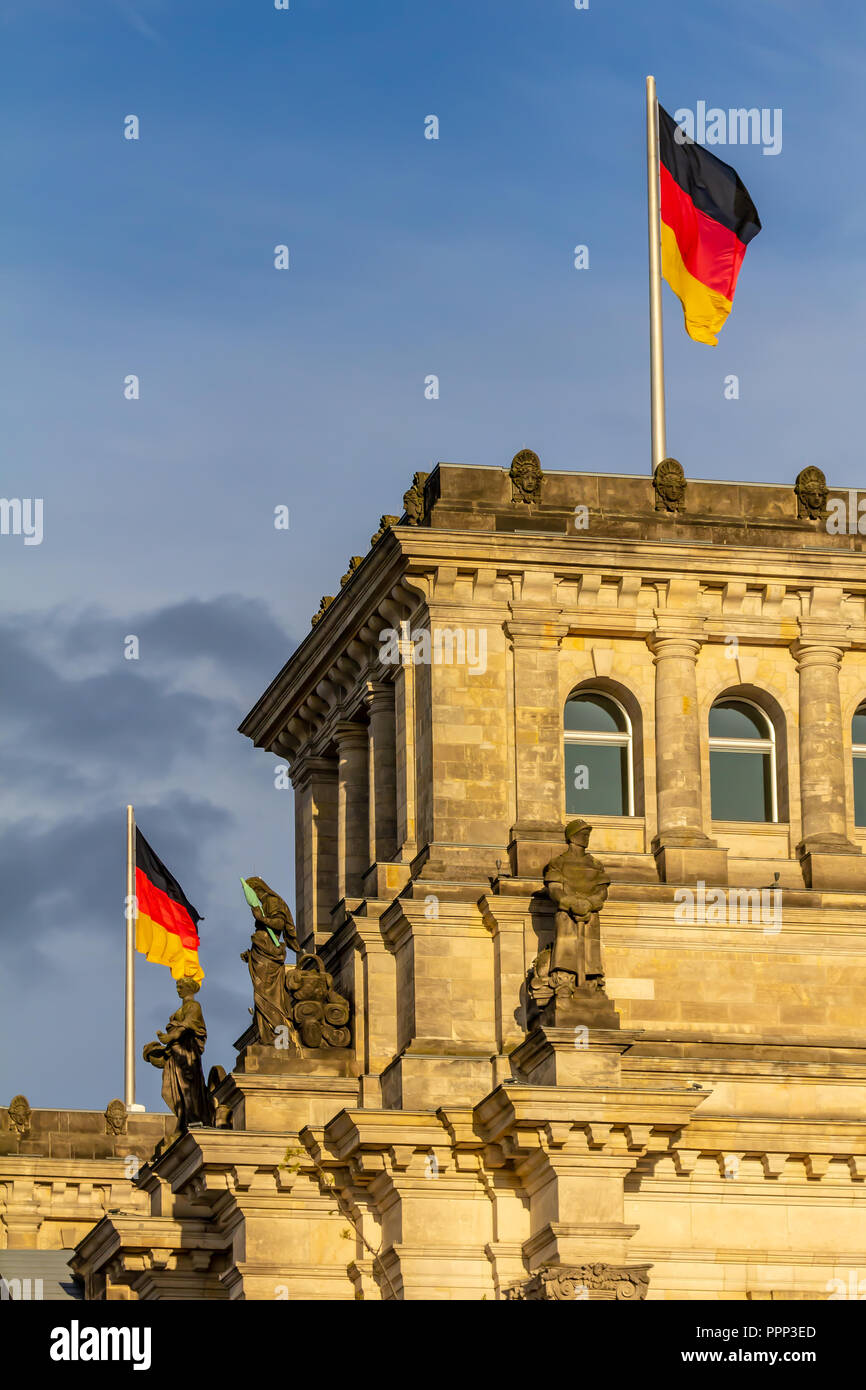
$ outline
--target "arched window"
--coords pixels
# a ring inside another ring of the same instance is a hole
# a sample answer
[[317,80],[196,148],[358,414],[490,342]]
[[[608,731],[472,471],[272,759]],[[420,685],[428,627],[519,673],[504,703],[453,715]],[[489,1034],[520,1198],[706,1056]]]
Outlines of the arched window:
[[631,721],[622,706],[610,696],[591,690],[579,690],[566,701],[564,721],[566,790],[566,811],[569,816],[588,814],[626,816],[634,815],[633,743]]
[[711,803],[713,820],[771,822],[778,820],[775,737],[773,725],[764,712],[755,704],[742,698],[723,698],[712,707],[709,717]]
[[855,821],[856,826],[866,826],[866,704],[859,706],[852,720],[852,739]]

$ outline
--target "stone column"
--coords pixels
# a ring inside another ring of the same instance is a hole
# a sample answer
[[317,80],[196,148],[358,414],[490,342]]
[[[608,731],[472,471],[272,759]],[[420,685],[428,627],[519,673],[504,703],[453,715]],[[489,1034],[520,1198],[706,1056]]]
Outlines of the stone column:
[[828,625],[801,624],[801,637],[791,648],[799,676],[799,740],[802,825],[803,841],[796,847],[807,888],[863,888],[866,884],[866,862],[858,847],[848,839],[845,791],[845,775],[839,679],[840,660],[847,645],[844,631]]
[[514,603],[505,629],[512,644],[513,663],[516,817],[511,831],[509,849],[512,876],[540,878],[545,864],[561,849],[564,797],[564,760],[563,711],[559,687],[559,647],[568,630],[560,608],[540,609],[534,605]]
[[337,901],[337,762],[332,758],[304,755],[292,765],[291,774],[295,795],[296,839],[296,898],[298,913],[297,929],[300,942],[307,949],[315,949],[315,933],[329,933],[331,929],[330,914]]
[[719,848],[703,829],[700,730],[696,675],[696,663],[702,640],[691,631],[676,627],[660,627],[647,640],[653,656],[656,672],[655,701],[658,832],[652,846],[661,879],[670,882],[689,882],[697,878],[713,884],[727,883],[727,851]]
[[397,848],[397,799],[395,690],[391,683],[383,681],[368,681],[366,702],[369,713],[369,863],[385,862],[393,859]]
[[341,720],[335,727],[335,739],[338,749],[338,869],[337,900],[363,897],[363,877],[369,865],[369,794],[368,771],[368,730],[367,725]]
[[405,886],[410,874],[410,862],[415,852],[414,844],[408,859],[404,859],[406,798],[398,793],[409,771],[414,777],[414,764],[410,767],[404,754],[398,761],[399,733],[405,728],[405,720],[398,718],[397,680],[400,686],[399,702],[402,709],[406,691],[401,672],[394,681],[367,681],[365,700],[369,713],[368,757],[369,761],[369,870],[364,878],[363,895],[367,900],[391,898]]
[[411,662],[411,642],[404,638],[399,643],[401,662],[394,668],[396,760],[396,831],[400,862],[410,864],[417,854],[417,820],[415,736],[415,669]]

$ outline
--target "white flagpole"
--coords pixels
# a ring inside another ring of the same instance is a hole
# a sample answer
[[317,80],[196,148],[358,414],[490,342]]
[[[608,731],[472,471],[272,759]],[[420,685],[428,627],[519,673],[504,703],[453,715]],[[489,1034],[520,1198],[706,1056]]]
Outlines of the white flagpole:
[[125,909],[126,931],[125,992],[125,1103],[128,1111],[139,1109],[135,1103],[135,975],[134,962],[137,907],[135,896],[135,826],[133,806],[127,805],[126,899]]
[[665,409],[661,266],[658,117],[658,106],[654,76],[646,77],[648,223],[649,257],[650,356],[652,445],[652,472],[667,455]]

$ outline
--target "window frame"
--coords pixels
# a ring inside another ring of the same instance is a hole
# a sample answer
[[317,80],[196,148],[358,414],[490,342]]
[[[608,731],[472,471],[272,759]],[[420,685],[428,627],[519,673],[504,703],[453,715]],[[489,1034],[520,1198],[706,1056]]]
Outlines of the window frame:
[[[620,701],[608,692],[594,687],[581,687],[574,690],[568,695],[563,708],[563,744],[615,746],[626,748],[627,810],[622,814],[633,819],[635,815],[634,757],[634,736],[632,722],[628,712]],[[587,700],[598,697],[613,704],[621,714],[625,724],[625,731],[614,733],[596,732],[565,729],[565,710],[571,701]],[[567,790],[566,786],[566,815],[570,814],[567,810]],[[586,814],[603,814],[591,811]]]
[[[749,752],[763,755],[770,754],[770,802],[771,818],[758,821],[742,822],[752,824],[779,824],[779,817],[776,742],[776,732],[772,718],[757,702],[745,696],[729,693],[714,700],[709,711],[707,720],[708,742],[710,758],[714,751],[727,752]],[[709,734],[709,720],[713,710],[717,707],[733,703],[745,705],[757,712],[762,722],[769,730],[769,736],[764,738],[733,738]],[[712,814],[712,771],[710,762],[710,805]]]
[[[851,718],[851,736],[852,762],[857,759],[866,759],[866,743],[855,743],[853,737],[853,726],[854,720],[861,712],[866,716],[866,701],[860,701]],[[852,791],[854,795],[853,813],[855,829],[866,829],[866,823],[859,825],[856,819],[856,792],[853,782],[853,776],[854,770],[852,765]]]

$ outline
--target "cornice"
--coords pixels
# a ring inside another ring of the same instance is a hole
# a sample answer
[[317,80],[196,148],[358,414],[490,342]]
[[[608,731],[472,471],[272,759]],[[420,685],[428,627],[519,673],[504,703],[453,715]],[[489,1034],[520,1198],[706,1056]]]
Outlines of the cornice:
[[[745,640],[787,645],[797,637],[797,621],[814,621],[807,613],[780,612],[780,605],[795,594],[805,609],[812,592],[821,621],[837,611],[836,623],[849,617],[838,609],[848,595],[866,598],[866,553],[810,547],[722,546],[672,538],[662,540],[445,530],[424,526],[403,526],[387,529],[239,726],[241,732],[279,756],[293,758],[298,749],[313,742],[329,718],[342,718],[357,709],[365,680],[397,675],[379,663],[379,633],[423,614],[424,620],[497,622],[518,608],[527,613],[546,594],[543,607],[559,610],[569,632],[645,636],[656,626],[651,611],[660,604],[640,602],[642,590],[656,588],[661,596],[678,588],[725,590],[721,612],[700,614],[708,640],[721,640],[733,627]],[[748,588],[762,590],[763,617],[739,611]],[[850,644],[866,647],[866,623],[851,623]],[[617,608],[608,603],[604,581],[619,583]],[[556,592],[562,584],[578,584],[576,596]],[[667,603],[668,618],[679,603]]]

